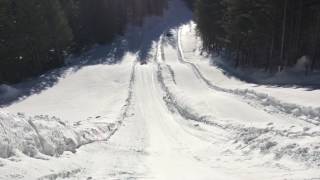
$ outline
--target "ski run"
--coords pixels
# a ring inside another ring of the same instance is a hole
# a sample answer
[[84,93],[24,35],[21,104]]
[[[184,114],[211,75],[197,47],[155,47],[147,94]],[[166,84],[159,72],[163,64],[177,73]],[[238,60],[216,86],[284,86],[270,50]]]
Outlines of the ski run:
[[[71,58],[68,66],[48,73],[31,82],[15,86],[2,86],[3,92],[0,97],[3,102],[8,102],[13,98],[20,99],[3,105],[0,110],[0,178],[5,180],[14,179],[102,179],[113,180],[122,179],[191,180],[235,179],[246,180],[294,179],[320,179],[320,91],[301,88],[266,86],[247,83],[227,74],[209,57],[200,55],[201,40],[197,35],[191,13],[180,0],[171,0],[167,12],[161,17],[149,17],[143,27],[131,27],[123,37],[119,37],[113,44],[94,48],[83,56]],[[141,59],[146,60],[146,64],[140,63]]]

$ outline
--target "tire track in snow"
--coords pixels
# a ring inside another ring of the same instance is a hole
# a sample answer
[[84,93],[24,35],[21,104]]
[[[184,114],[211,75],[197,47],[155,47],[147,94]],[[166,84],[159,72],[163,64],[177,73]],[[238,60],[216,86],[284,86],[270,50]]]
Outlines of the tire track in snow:
[[195,64],[185,60],[182,48],[181,41],[181,29],[178,30],[177,44],[178,60],[183,64],[189,65],[192,69],[197,78],[204,82],[208,87],[214,90],[231,94],[235,95],[245,100],[246,103],[255,108],[258,106],[265,111],[269,113],[275,113],[288,115],[318,126],[320,125],[320,108],[307,107],[295,104],[283,102],[275,98],[263,93],[259,93],[248,89],[244,90],[238,89],[230,89],[224,88],[214,85],[206,78]]
[[76,169],[68,171],[64,171],[57,173],[55,173],[43,176],[43,177],[38,178],[38,180],[49,180],[64,179],[68,179],[81,172],[82,169]]
[[111,133],[109,137],[106,141],[108,141],[119,129],[119,128],[122,124],[125,119],[130,116],[129,114],[130,108],[132,104],[133,94],[133,88],[135,81],[135,72],[137,61],[135,61],[132,66],[132,68],[129,82],[128,95],[125,101],[125,103],[121,109],[121,112],[118,119],[118,125],[115,130]]
[[[217,126],[221,128],[225,128],[222,125],[211,122],[213,121],[208,121],[206,116],[200,116],[199,114],[195,114],[185,107],[182,107],[177,101],[173,93],[171,93],[169,89],[166,85],[164,81],[163,75],[162,73],[163,69],[160,64],[158,60],[159,52],[159,48],[161,53],[159,58],[163,61],[164,56],[161,54],[165,54],[163,53],[162,42],[162,37],[161,37],[158,44],[156,48],[156,52],[154,60],[157,66],[157,78],[160,85],[165,94],[163,98],[169,110],[172,112],[175,110],[180,114],[183,118],[193,120],[199,122],[205,123],[209,125],[212,125]],[[173,83],[175,83],[175,81],[174,77],[172,73],[170,73]],[[174,71],[170,68],[169,73]],[[170,67],[169,64],[165,67]]]

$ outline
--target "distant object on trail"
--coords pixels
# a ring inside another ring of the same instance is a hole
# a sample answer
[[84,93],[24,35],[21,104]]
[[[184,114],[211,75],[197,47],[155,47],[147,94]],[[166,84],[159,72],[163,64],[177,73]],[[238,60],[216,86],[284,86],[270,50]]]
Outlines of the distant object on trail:
[[140,65],[144,65],[147,64],[147,61],[143,60],[141,62],[140,60]]
[[173,36],[172,32],[168,31],[166,34],[167,37],[172,37]]

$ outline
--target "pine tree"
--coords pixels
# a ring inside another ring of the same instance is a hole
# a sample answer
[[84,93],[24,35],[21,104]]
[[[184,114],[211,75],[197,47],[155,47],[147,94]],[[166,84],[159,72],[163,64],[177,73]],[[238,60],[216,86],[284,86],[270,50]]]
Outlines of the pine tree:
[[25,78],[38,75],[50,69],[63,65],[64,61],[64,54],[70,51],[79,52],[96,43],[101,44],[111,42],[116,36],[124,33],[128,22],[140,26],[147,15],[158,15],[162,13],[167,4],[167,0],[65,0],[0,0],[0,83],[12,83],[20,81]]
[[63,57],[62,50],[66,48],[72,39],[72,35],[61,10],[59,2],[55,0],[30,0],[26,1],[20,0],[18,1],[7,1],[4,13],[7,20],[4,22],[5,27],[1,34],[4,38],[4,48],[0,55],[4,58],[1,63],[6,81],[15,82],[25,77],[29,76],[36,75],[46,70],[63,64]]
[[195,6],[196,18],[199,33],[203,40],[203,45],[206,50],[220,53],[222,49],[234,59],[235,67],[252,67],[263,68],[268,71],[274,71],[295,65],[298,59],[303,56],[309,57],[312,61],[308,70],[320,69],[319,53],[320,31],[320,5],[319,1],[313,0],[297,0],[295,1],[283,0],[218,0],[214,1],[204,0],[197,0]]

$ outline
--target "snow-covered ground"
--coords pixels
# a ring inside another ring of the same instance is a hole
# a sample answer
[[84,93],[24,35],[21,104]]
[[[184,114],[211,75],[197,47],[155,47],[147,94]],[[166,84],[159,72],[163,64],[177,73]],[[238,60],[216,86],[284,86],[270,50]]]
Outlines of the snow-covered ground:
[[[198,48],[201,42],[196,36],[190,12],[180,0],[171,0],[169,8],[163,17],[150,17],[142,28],[131,27],[127,34],[109,46],[96,47],[83,56],[70,59],[68,67],[51,72],[26,85],[0,86],[0,102],[11,102],[0,108],[0,179],[148,179],[171,180],[184,179],[188,180],[219,179],[320,179],[320,109],[317,101],[320,97],[319,90],[310,91],[300,88],[258,86],[244,82],[225,74],[223,70],[212,64],[210,59],[199,55]],[[49,84],[38,85],[47,82],[42,79],[55,80]],[[115,59],[118,63],[109,64],[109,58]],[[139,60],[149,62],[144,65],[139,64]],[[172,36],[167,35],[170,30]]]

